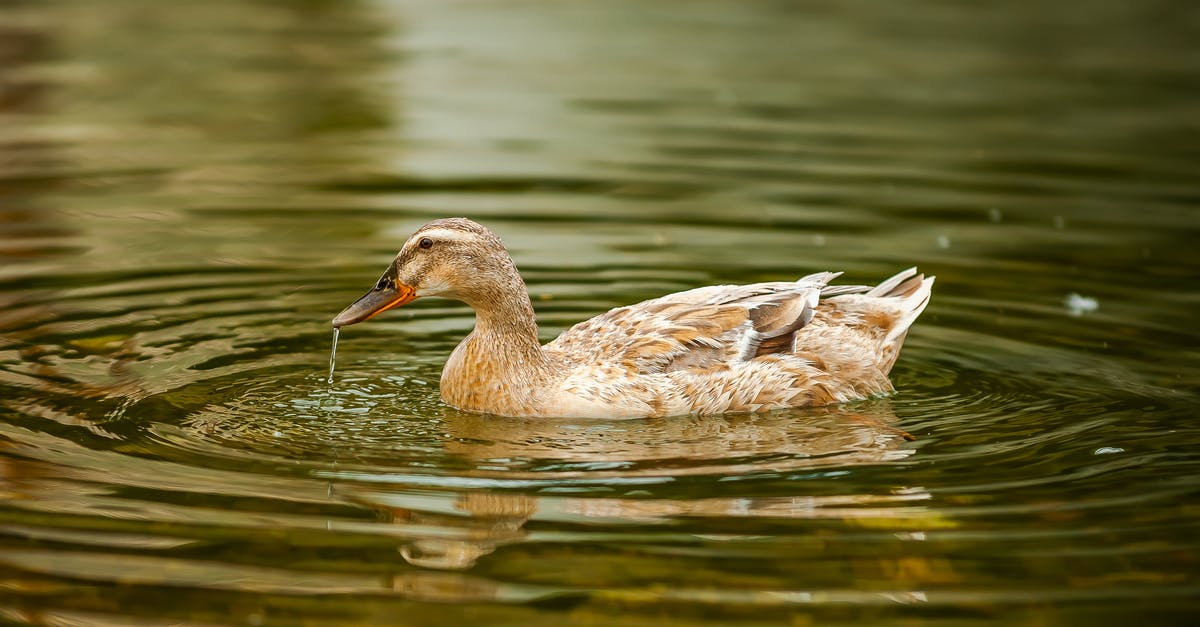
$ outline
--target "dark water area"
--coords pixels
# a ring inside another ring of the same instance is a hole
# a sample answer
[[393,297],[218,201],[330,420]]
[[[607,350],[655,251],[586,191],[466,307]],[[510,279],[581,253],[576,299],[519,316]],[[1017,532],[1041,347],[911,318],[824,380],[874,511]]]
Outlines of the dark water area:
[[[36,625],[442,625],[1191,624],[1200,599],[1200,289],[1200,7],[1190,2],[947,3],[278,1],[16,1],[0,2],[0,623]],[[503,237],[528,282],[544,337],[613,307],[701,285],[787,279],[837,269],[848,283],[873,283],[914,264],[938,279],[932,302],[911,333],[893,375],[896,395],[829,408],[727,416],[618,421],[495,418],[456,411],[438,400],[440,366],[474,321],[465,305],[428,298],[342,332],[333,383],[327,383],[331,317],[370,286],[410,232],[432,218],[460,215],[484,222]]]

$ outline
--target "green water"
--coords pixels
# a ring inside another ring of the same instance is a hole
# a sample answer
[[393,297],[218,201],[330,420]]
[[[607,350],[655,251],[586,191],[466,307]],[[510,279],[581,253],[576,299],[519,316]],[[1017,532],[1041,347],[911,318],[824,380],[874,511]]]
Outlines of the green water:
[[[1189,2],[944,3],[280,1],[0,2],[0,622],[39,625],[443,625],[1188,624],[1200,610],[1200,335],[1196,324],[1200,293],[1200,8]],[[427,219],[466,214],[500,232],[527,280],[545,337],[612,307],[709,283],[779,280],[839,269],[850,283],[874,283],[912,264],[939,278],[931,301],[893,372],[897,395],[834,408],[758,415],[618,422],[502,419],[456,412],[437,400],[440,365],[473,322],[464,305],[428,299],[343,330],[333,384],[327,383],[331,317],[371,286],[407,235]]]

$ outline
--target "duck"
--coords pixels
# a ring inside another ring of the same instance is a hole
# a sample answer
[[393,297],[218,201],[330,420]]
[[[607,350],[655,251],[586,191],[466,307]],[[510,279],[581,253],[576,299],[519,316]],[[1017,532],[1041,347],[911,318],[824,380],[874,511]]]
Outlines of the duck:
[[544,346],[540,342],[535,313],[525,282],[499,235],[468,218],[443,218],[426,223],[409,237],[375,285],[331,320],[335,329],[363,322],[422,297],[457,299],[475,310],[475,327],[448,356],[440,378],[442,402],[460,410],[501,416],[623,419],[770,411],[842,403],[894,392],[888,376],[910,328],[929,303],[934,279],[908,268],[874,286],[830,284],[841,272],[816,272],[795,280],[699,287],[616,308],[572,326]]

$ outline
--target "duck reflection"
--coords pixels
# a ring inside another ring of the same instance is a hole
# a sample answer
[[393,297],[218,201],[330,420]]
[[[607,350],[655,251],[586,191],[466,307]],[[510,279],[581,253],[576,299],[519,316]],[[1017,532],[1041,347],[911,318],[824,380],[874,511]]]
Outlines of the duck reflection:
[[[475,469],[458,473],[466,488],[457,492],[379,489],[345,484],[336,489],[342,497],[381,512],[406,540],[398,551],[410,565],[439,570],[464,570],[503,546],[528,541],[530,522],[573,525],[652,525],[690,517],[723,519],[770,518],[841,519],[894,517],[908,503],[930,498],[922,488],[900,488],[885,494],[845,494],[655,498],[654,494],[681,477],[708,476],[725,483],[745,479],[804,480],[839,474],[848,467],[893,462],[909,456],[914,450],[904,445],[913,437],[897,428],[889,405],[880,400],[863,410],[835,408],[756,415],[695,417],[619,422],[520,420],[447,412],[448,448]],[[585,490],[591,494],[603,489],[622,490],[623,496],[570,496],[567,492]]]
[[[710,474],[714,463],[722,463],[724,472],[733,472],[742,467],[726,465],[733,459],[783,455],[804,466],[885,461],[907,457],[912,451],[899,446],[912,436],[892,425],[897,421],[889,405],[881,401],[862,411],[834,407],[760,414],[739,414],[625,421],[557,421],[512,419],[447,411],[446,420],[451,438],[446,449],[474,461],[527,459],[539,462],[566,461],[592,477],[605,467],[614,468],[616,474],[662,474],[661,463],[668,459],[686,463],[672,469],[674,474]],[[564,470],[553,474],[556,478],[572,474]],[[753,462],[750,469],[762,469],[761,462]],[[535,476],[546,477],[545,471]]]

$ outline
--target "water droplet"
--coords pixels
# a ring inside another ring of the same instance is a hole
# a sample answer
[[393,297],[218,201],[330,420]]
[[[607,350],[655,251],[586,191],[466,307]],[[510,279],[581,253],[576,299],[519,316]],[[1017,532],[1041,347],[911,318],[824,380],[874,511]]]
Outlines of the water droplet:
[[1094,298],[1083,296],[1077,293],[1071,293],[1065,299],[1064,304],[1072,316],[1079,316],[1096,311],[1098,308],[1098,300]]

